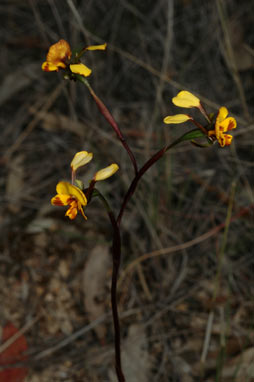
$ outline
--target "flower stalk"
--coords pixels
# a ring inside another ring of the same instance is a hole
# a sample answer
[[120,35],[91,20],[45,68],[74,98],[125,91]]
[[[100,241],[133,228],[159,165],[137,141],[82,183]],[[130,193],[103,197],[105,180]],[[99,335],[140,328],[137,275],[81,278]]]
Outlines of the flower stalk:
[[108,109],[98,96],[97,96],[89,83],[85,78],[81,76],[77,76],[77,79],[84,84],[85,84],[94,100],[99,110],[104,117],[114,130],[118,138],[127,152],[133,165],[134,171],[136,175],[138,171],[136,159],[132,151],[126,141],[118,126],[118,125],[112,115],[109,111]]
[[[111,299],[114,328],[115,360],[116,373],[119,382],[125,381],[121,363],[121,339],[117,300],[117,284],[121,258],[121,235],[120,228],[122,219],[127,206],[139,183],[144,174],[168,151],[181,142],[188,141],[199,147],[208,147],[217,141],[222,148],[231,144],[233,137],[225,133],[237,127],[234,117],[228,117],[228,111],[225,107],[221,107],[218,112],[216,118],[209,116],[198,97],[185,90],[179,92],[172,100],[173,105],[184,108],[197,108],[206,120],[205,126],[188,114],[180,114],[165,116],[164,124],[181,124],[189,121],[194,124],[196,128],[185,133],[170,144],[165,146],[159,150],[139,169],[134,155],[114,118],[108,109],[92,88],[86,78],[91,74],[92,70],[79,61],[87,50],[106,50],[106,44],[90,46],[84,48],[73,56],[69,45],[64,39],[51,46],[47,55],[46,60],[42,65],[42,70],[47,71],[64,71],[64,78],[81,82],[87,87],[100,112],[115,132],[123,147],[127,152],[134,169],[134,177],[122,201],[117,218],[115,216],[106,199],[95,187],[96,183],[110,177],[120,168],[114,163],[96,172],[85,190],[82,182],[76,178],[77,169],[87,164],[93,159],[93,154],[86,151],[77,152],[71,163],[72,184],[62,181],[57,184],[57,195],[51,199],[51,204],[59,206],[69,206],[66,214],[72,221],[80,211],[85,220],[87,218],[83,209],[89,204],[93,197],[98,197],[106,210],[113,230],[112,249],[111,247],[113,265],[111,287]],[[206,139],[206,145],[195,142],[198,138]]]

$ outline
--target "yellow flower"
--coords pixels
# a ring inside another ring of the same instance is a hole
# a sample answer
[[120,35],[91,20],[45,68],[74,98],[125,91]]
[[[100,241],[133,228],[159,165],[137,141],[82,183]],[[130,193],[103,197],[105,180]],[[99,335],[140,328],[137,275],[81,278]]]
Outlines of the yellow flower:
[[164,121],[165,124],[179,124],[187,121],[191,119],[193,119],[189,116],[184,114],[175,114],[177,115],[169,116],[165,117],[163,121]]
[[57,195],[51,199],[51,204],[57,206],[64,206],[68,205],[69,207],[65,215],[69,217],[72,221],[77,215],[78,211],[80,211],[83,217],[86,219],[88,218],[85,215],[82,206],[87,206],[87,199],[84,193],[77,187],[67,182],[59,182],[56,187]]
[[70,59],[72,54],[70,46],[65,40],[62,39],[50,47],[47,55],[46,60],[42,65],[42,70],[47,71],[58,71],[60,67],[61,68],[65,69],[67,65],[66,66],[66,61]]
[[200,107],[200,100],[196,96],[189,92],[183,90],[178,93],[177,96],[172,99],[173,104],[177,106],[187,108]]
[[233,138],[230,134],[225,134],[226,132],[236,128],[236,120],[232,117],[227,117],[228,115],[228,111],[226,107],[221,107],[216,118],[215,125],[215,129],[208,132],[208,136],[211,137],[215,137],[218,141],[221,147],[227,146],[230,145]]
[[94,176],[93,180],[95,181],[99,181],[104,180],[110,177],[117,171],[118,171],[119,167],[117,164],[111,164],[111,165],[106,167],[106,168],[99,170]]
[[77,152],[74,157],[72,161],[70,167],[71,165],[72,170],[75,171],[80,167],[85,165],[91,161],[93,157],[93,154],[86,151],[80,151],[82,152]]
[[[66,69],[68,65],[68,62],[71,58],[72,54],[70,46],[65,40],[62,39],[50,47],[47,55],[46,60],[42,65],[42,70],[49,72],[52,71],[59,71],[60,68]],[[87,77],[91,74],[92,70],[85,65],[81,63],[75,63],[69,65],[70,71],[75,74],[79,74],[85,77]],[[106,43],[101,45],[96,45],[88,46],[81,51],[84,52],[87,50],[105,50],[107,45]]]

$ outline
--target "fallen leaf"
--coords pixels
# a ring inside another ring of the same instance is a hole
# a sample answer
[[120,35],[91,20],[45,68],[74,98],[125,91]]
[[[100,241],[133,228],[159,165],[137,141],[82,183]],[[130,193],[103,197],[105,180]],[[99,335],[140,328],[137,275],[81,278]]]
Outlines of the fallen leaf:
[[[7,347],[0,355],[0,369],[1,369],[1,366],[14,364],[18,362],[24,361],[27,357],[23,354],[27,349],[27,343],[25,338],[22,334],[21,336]],[[26,367],[15,367],[6,369],[0,370],[0,380],[2,382],[23,382],[27,374],[28,370]],[[18,329],[10,322],[3,328],[2,339],[2,343],[3,343],[17,333]]]
[[[128,331],[128,335],[126,339],[122,345],[122,368],[127,382],[144,382],[151,381],[150,374],[151,369],[153,365],[152,359],[148,352],[148,348],[147,339],[145,331],[144,326],[139,324],[134,324],[129,327]],[[110,382],[115,382],[117,381],[114,370],[110,370],[109,375]]]
[[[90,253],[84,269],[83,276],[84,304],[90,321],[93,321],[104,314],[106,309],[106,305],[105,302],[108,301],[108,295],[107,286],[110,280],[110,273],[109,271],[112,266],[111,261],[107,247],[101,245],[97,245]],[[99,339],[102,341],[104,340],[106,333],[106,327],[103,323],[95,328],[96,333]]]

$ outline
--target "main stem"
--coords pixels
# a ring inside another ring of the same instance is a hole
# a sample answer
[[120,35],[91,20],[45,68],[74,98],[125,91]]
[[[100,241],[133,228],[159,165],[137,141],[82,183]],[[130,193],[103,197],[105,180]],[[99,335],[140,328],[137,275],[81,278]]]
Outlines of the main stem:
[[[112,249],[113,265],[111,289],[111,297],[112,311],[115,335],[115,364],[117,376],[119,382],[125,382],[125,378],[122,371],[121,360],[121,343],[120,328],[117,303],[117,283],[119,270],[121,259],[121,246],[120,225],[122,217],[128,202],[135,191],[139,181],[146,171],[163,156],[165,152],[180,142],[182,138],[182,136],[171,144],[164,147],[149,159],[139,171],[138,169],[136,159],[126,141],[113,117],[105,105],[97,96],[86,79],[80,76],[76,76],[80,81],[86,85],[95,101],[101,113],[108,122],[111,125],[120,141],[127,152],[130,158],[134,168],[135,176],[125,196],[119,212],[117,220],[115,218],[113,213],[104,197],[96,190],[97,194],[103,202],[107,210],[113,229],[113,240]],[[93,187],[91,186],[90,192],[92,192]]]
[[112,248],[113,266],[111,288],[111,299],[113,319],[115,335],[115,364],[117,376],[119,382],[125,382],[125,378],[122,371],[121,360],[121,343],[120,328],[118,312],[117,301],[117,283],[119,270],[121,259],[121,247],[120,224],[123,213],[128,202],[135,190],[139,181],[144,174],[153,164],[159,160],[172,145],[168,145],[170,146],[166,146],[160,150],[151,158],[145,164],[138,172],[134,178],[126,194],[121,207],[117,221],[114,216],[114,215],[107,202],[105,198],[100,194],[98,190],[94,190],[95,195],[99,196],[103,203],[107,211],[113,230],[113,241]]
[[124,382],[125,378],[122,371],[121,360],[121,343],[120,328],[118,312],[117,301],[117,283],[120,264],[121,256],[121,240],[119,228],[115,219],[112,213],[108,213],[109,215],[114,232],[113,237],[112,253],[113,261],[113,267],[111,287],[111,299],[113,319],[114,323],[115,339],[115,364],[117,376],[119,382]]
[[121,343],[120,328],[118,312],[117,297],[117,283],[120,264],[121,258],[121,241],[120,230],[114,215],[108,203],[101,193],[96,189],[92,191],[94,196],[98,196],[101,200],[108,214],[113,230],[112,256],[113,260],[113,266],[111,286],[111,300],[114,328],[115,340],[114,338],[115,348],[115,365],[117,377],[119,382],[125,382],[125,378],[122,370],[121,361]]
[[93,191],[99,196],[103,203],[107,211],[108,215],[110,219],[113,230],[113,240],[112,249],[113,265],[111,289],[111,301],[115,335],[115,364],[117,376],[119,382],[125,382],[125,378],[122,371],[121,360],[121,344],[120,327],[118,314],[117,301],[117,283],[119,270],[121,259],[121,246],[120,225],[122,217],[128,202],[135,191],[139,181],[147,170],[161,158],[165,153],[167,151],[182,141],[182,137],[180,137],[171,144],[166,146],[161,149],[150,158],[136,174],[125,196],[122,204],[120,210],[117,220],[115,219],[114,215],[107,202],[105,198],[100,194],[98,190]]

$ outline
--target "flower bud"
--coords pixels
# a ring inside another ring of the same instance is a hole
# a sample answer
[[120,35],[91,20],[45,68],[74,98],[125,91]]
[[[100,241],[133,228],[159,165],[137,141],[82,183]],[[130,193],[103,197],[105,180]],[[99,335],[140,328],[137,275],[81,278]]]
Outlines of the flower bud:
[[85,165],[91,161],[93,157],[93,154],[86,151],[83,151],[76,153],[71,163],[71,167],[73,171],[75,171],[80,167]]
[[117,171],[118,171],[119,167],[117,164],[111,164],[111,165],[105,168],[98,171],[94,176],[93,180],[95,181],[99,181],[104,180],[110,177]]

